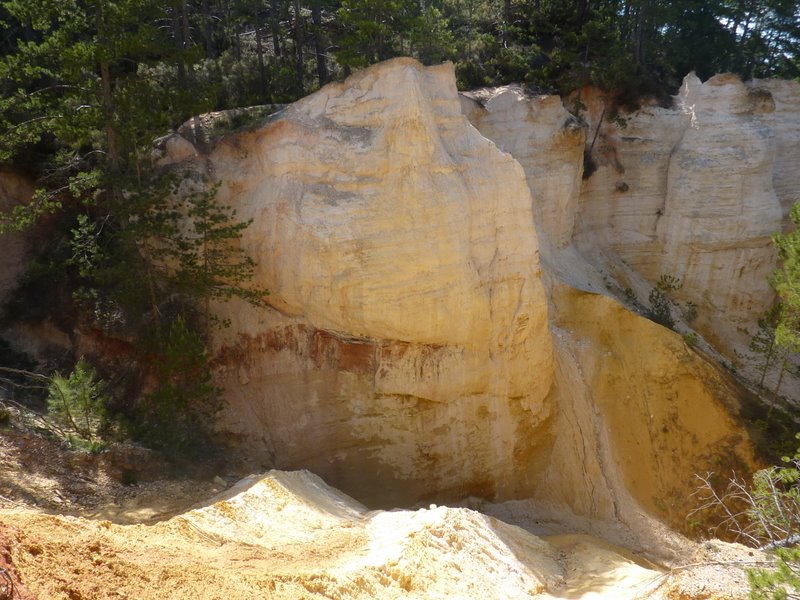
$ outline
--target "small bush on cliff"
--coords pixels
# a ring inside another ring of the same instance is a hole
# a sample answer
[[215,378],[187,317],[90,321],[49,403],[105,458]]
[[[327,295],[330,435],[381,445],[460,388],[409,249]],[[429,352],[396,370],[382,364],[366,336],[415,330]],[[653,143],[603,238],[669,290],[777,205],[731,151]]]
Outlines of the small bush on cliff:
[[[775,235],[773,240],[782,263],[780,268],[775,271],[773,278],[773,283],[781,301],[781,305],[775,329],[775,338],[778,345],[793,353],[800,352],[800,230],[797,229],[784,235]],[[792,207],[791,218],[795,226],[800,226],[800,202]]]
[[777,397],[788,362],[789,354],[786,349],[780,346],[776,335],[776,331],[781,318],[783,308],[781,302],[777,302],[758,319],[756,331],[752,337],[749,346],[749,350],[754,353],[760,373],[760,377],[758,387],[760,391],[764,392],[764,386],[767,375],[777,366],[779,370],[777,383],[772,391]]
[[653,321],[670,328],[674,327],[675,321],[672,315],[672,308],[675,304],[669,296],[670,292],[679,290],[682,286],[681,281],[673,276],[668,274],[664,274],[659,279],[655,286],[651,291],[648,298],[650,305],[650,317]]
[[694,332],[690,332],[683,336],[684,341],[689,348],[696,348],[699,342],[699,338],[698,334]]

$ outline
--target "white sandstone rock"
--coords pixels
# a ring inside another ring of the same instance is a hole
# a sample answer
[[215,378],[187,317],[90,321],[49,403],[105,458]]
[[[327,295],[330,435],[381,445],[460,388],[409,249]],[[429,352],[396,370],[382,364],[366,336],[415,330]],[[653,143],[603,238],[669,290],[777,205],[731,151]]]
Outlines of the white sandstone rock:
[[[545,253],[548,268],[564,272],[559,263],[576,264],[570,241],[592,267],[583,270],[606,273],[620,289],[631,288],[645,304],[650,289],[663,274],[673,275],[684,282],[677,298],[697,305],[698,320],[694,324],[721,352],[732,356],[734,348],[745,351],[757,319],[771,303],[772,293],[765,280],[776,264],[770,235],[781,228],[781,206],[773,188],[774,143],[775,103],[767,88],[746,86],[734,75],[719,75],[702,84],[693,74],[688,75],[672,109],[650,104],[624,116],[624,122],[608,118],[612,109],[607,98],[595,90],[582,90],[580,97],[588,124],[586,146],[590,149],[594,171],[583,182],[578,201],[575,197],[582,147],[575,146],[579,136],[562,136],[564,117],[545,110],[558,98],[526,97],[518,90],[502,88],[469,94],[481,100],[482,107],[465,111],[477,128],[524,165],[533,197],[543,205],[535,211],[540,240],[551,240],[557,251]],[[797,127],[791,85],[776,86],[781,92],[781,122]],[[787,198],[797,186],[795,169],[776,167],[787,174],[775,177]],[[783,134],[784,157],[792,156],[790,133]],[[525,116],[540,115],[546,123]]]
[[749,86],[768,90],[772,96],[775,106],[772,129],[774,137],[775,147],[773,171],[773,186],[782,206],[784,214],[784,229],[788,224],[788,213],[794,203],[800,201],[800,129],[800,82],[775,79],[749,81]]
[[[671,151],[683,142],[687,153],[700,142],[684,134],[693,117],[687,110],[651,108],[632,117],[625,141],[609,130],[598,146],[598,172],[588,181],[607,182],[617,205],[596,197],[590,222],[569,213],[590,203],[586,196],[577,202],[584,132],[553,99],[531,97],[512,87],[458,99],[451,65],[427,68],[404,58],[374,66],[285,108],[259,129],[227,137],[206,157],[214,180],[222,181],[219,198],[252,222],[241,243],[256,260],[257,283],[270,289],[271,310],[257,310],[236,302],[216,308],[232,325],[215,338],[217,379],[225,388],[226,405],[218,426],[254,462],[284,468],[308,468],[373,507],[476,497],[500,500],[529,497],[597,521],[622,523],[630,540],[644,547],[653,529],[648,513],[680,528],[694,472],[715,467],[718,451],[743,465],[752,462],[749,444],[728,413],[735,410],[736,388],[683,343],[679,336],[638,316],[603,295],[574,290],[558,280],[605,293],[603,278],[568,242],[574,225],[583,242],[596,241],[595,265],[625,250],[626,239],[659,271],[661,262],[657,208],[670,199],[674,224],[684,213],[680,185],[702,185],[702,178],[689,168],[685,179],[668,179]],[[512,136],[498,145],[521,156],[526,169],[468,125],[461,107],[487,132]],[[717,116],[704,103],[703,90],[690,89],[699,124]],[[750,109],[732,94],[727,111],[733,106],[750,129]],[[665,124],[679,125],[667,144],[649,130]],[[547,240],[547,273],[538,264],[537,239]],[[769,151],[752,148],[753,179]],[[636,196],[653,214],[629,209]],[[647,236],[626,229],[648,221]],[[663,230],[671,236],[689,235],[685,228]],[[623,192],[610,176],[631,182]],[[555,169],[559,157],[569,161],[569,168]]]
[[558,96],[531,96],[518,86],[507,86],[501,88],[487,89],[461,94],[462,108],[472,124],[484,135],[496,143],[500,149],[511,154],[524,168],[531,192],[535,218],[540,245],[551,244],[557,248],[562,248],[571,243],[581,182],[582,164],[586,128],[578,119],[566,111]]
[[657,228],[662,244],[661,272],[680,277],[684,287],[679,296],[698,305],[698,324],[704,332],[712,332],[721,350],[731,352],[724,346],[744,345],[750,340],[747,333],[771,302],[773,294],[766,280],[776,265],[771,235],[780,230],[782,214],[780,204],[772,186],[773,147],[771,117],[774,106],[770,93],[747,88],[736,76],[717,75],[702,85],[687,80],[679,100],[681,108],[691,115],[690,124],[670,158],[663,218],[659,220]]
[[[361,71],[342,84],[332,84],[286,108],[261,129],[226,139],[209,155],[214,179],[221,180],[220,199],[236,208],[240,218],[253,220],[241,243],[257,261],[256,281],[271,291],[269,301],[275,310],[264,313],[233,304],[219,309],[233,324],[217,341],[229,409],[222,416],[222,429],[252,441],[255,452],[273,453],[280,466],[306,465],[351,493],[370,495],[378,501],[414,500],[430,492],[496,494],[518,490],[516,460],[541,443],[535,432],[551,411],[545,400],[552,381],[552,355],[530,195],[521,166],[474,130],[462,114],[451,65],[426,68],[412,60],[399,59]],[[370,472],[370,484],[353,474]]]

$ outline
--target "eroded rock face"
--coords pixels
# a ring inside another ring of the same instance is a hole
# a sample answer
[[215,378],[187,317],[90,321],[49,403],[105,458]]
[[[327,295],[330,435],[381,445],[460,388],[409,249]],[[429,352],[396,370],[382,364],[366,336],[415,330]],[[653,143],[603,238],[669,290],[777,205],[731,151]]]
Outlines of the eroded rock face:
[[749,442],[736,418],[741,391],[723,372],[688,347],[681,337],[650,321],[640,317],[605,295],[584,292],[557,282],[552,286],[552,327],[557,359],[553,403],[557,407],[554,417],[554,446],[550,461],[538,475],[535,498],[553,506],[569,506],[573,513],[626,524],[640,545],[647,546],[642,534],[653,526],[643,520],[638,506],[680,531],[689,532],[686,515],[692,507],[690,497],[697,487],[695,474],[722,473],[751,469]]
[[[739,391],[674,333],[634,314],[604,294],[604,284],[596,264],[615,253],[613,224],[649,221],[652,231],[636,246],[661,260],[658,214],[612,213],[605,227],[598,222],[606,204],[598,198],[592,231],[580,212],[587,199],[578,196],[586,131],[553,99],[531,97],[514,87],[458,98],[451,65],[428,68],[403,58],[375,66],[289,106],[259,129],[229,137],[196,162],[222,183],[218,197],[252,222],[241,243],[257,262],[256,281],[271,291],[267,311],[234,302],[215,309],[232,324],[215,339],[217,380],[225,389],[226,407],[219,419],[220,433],[252,460],[282,468],[307,468],[371,506],[394,506],[435,499],[456,500],[472,495],[498,501],[532,497],[538,510],[568,511],[599,522],[624,524],[630,538],[619,540],[644,547],[653,527],[647,513],[678,527],[683,525],[694,472],[753,463],[749,443],[721,398],[735,399]],[[642,204],[678,197],[665,174],[685,133],[681,127],[668,144],[656,136],[644,139],[646,127],[664,117],[688,128],[692,117],[679,110],[654,109],[629,125],[630,153],[614,152],[614,139],[601,140],[598,182],[620,175],[622,162],[639,156],[642,168],[624,172],[629,188],[613,185],[620,197],[639,194]],[[598,239],[595,264],[585,259],[572,239]],[[463,110],[488,134],[511,137],[498,147],[470,127]],[[540,268],[538,240],[544,240],[546,270]]]
[[[555,533],[583,528],[630,548],[685,560],[687,543],[652,519],[683,529],[695,472],[753,469],[753,452],[736,418],[738,387],[674,333],[633,313],[609,296],[605,285],[630,284],[641,295],[664,271],[679,277],[718,342],[737,338],[765,298],[755,285],[771,261],[766,237],[782,214],[771,185],[780,180],[787,199],[794,183],[771,172],[773,96],[729,77],[687,81],[674,109],[648,107],[630,116],[625,130],[607,122],[596,129],[603,98],[586,96],[588,128],[569,116],[558,99],[531,96],[513,87],[458,97],[451,65],[429,68],[404,58],[372,67],[288,107],[258,129],[228,137],[206,153],[179,136],[166,139],[161,163],[190,162],[221,183],[219,199],[252,222],[241,243],[256,261],[256,283],[271,290],[269,309],[257,309],[236,301],[213,308],[231,326],[216,333],[214,367],[226,401],[218,423],[219,435],[247,459],[264,466],[308,469],[372,507],[483,497],[486,511],[528,528],[527,532],[463,508],[373,513],[310,475],[279,473],[245,482],[212,504],[154,527],[124,529],[20,511],[0,516],[24,524],[10,561],[36,592],[94,594],[99,584],[143,598],[162,596],[165,578],[189,595],[340,596],[344,598],[407,597],[413,590],[468,597],[562,597],[604,590],[611,598],[640,597],[644,585],[664,583],[660,572],[580,535],[543,540],[529,534],[547,520]],[[100,578],[67,582],[40,575],[84,563]],[[594,135],[595,173],[582,183],[583,147]],[[103,563],[117,545],[152,550]],[[695,597],[661,586],[666,597]],[[59,552],[41,551],[56,535]],[[155,589],[141,573],[159,574]]]
[[[781,209],[772,187],[774,102],[770,93],[759,87],[746,88],[737,78],[721,75],[704,84],[689,75],[673,108],[649,106],[626,116],[625,122],[599,118],[608,110],[605,97],[585,90],[586,146],[592,148],[591,172],[577,192],[583,168],[583,131],[565,141],[565,119],[553,107],[558,98],[527,96],[517,89],[501,88],[467,94],[462,104],[473,125],[524,164],[534,201],[543,203],[535,213],[547,271],[551,274],[550,315],[556,354],[555,383],[550,400],[555,409],[551,426],[552,448],[547,464],[530,469],[532,493],[539,511],[547,504],[601,520],[627,522],[633,535],[648,528],[636,520],[637,506],[682,530],[695,472],[727,470],[750,461],[747,442],[732,416],[736,406],[724,403],[742,393],[717,369],[700,360],[678,336],[635,315],[609,298],[609,289],[633,288],[643,300],[663,273],[683,279],[682,299],[698,305],[697,327],[727,352],[750,341],[745,332],[772,300],[765,278],[775,264],[770,235],[780,228]],[[554,157],[566,159],[574,170],[550,167]],[[559,219],[547,218],[548,208],[559,203]],[[548,115],[543,124],[526,115]],[[561,224],[574,222],[574,231]]]
[[571,243],[581,182],[582,162],[586,133],[586,126],[565,110],[559,96],[531,96],[519,86],[507,86],[501,88],[480,90],[460,95],[463,112],[482,134],[497,144],[499,149],[512,155],[523,167],[530,187],[540,245],[549,255],[549,244],[560,250]]
[[746,345],[750,337],[748,331],[771,302],[773,293],[766,281],[776,264],[771,235],[781,229],[782,210],[772,185],[774,146],[771,126],[774,102],[770,93],[762,88],[746,88],[735,75],[718,75],[703,84],[688,76],[679,96],[680,107],[691,119],[670,159],[664,209],[656,227],[662,246],[661,273],[674,275],[682,280],[683,288],[679,296],[698,305],[697,327],[721,349]]
[[451,496],[517,494],[519,461],[536,450],[551,409],[545,401],[554,373],[530,194],[520,165],[471,128],[461,111],[451,66],[424,68],[412,60],[396,60],[367,70],[291,105],[262,129],[221,143],[210,156],[214,177],[223,182],[219,197],[253,222],[241,242],[258,263],[256,277],[269,291],[273,310],[265,313],[233,305],[219,308],[233,326],[217,341],[228,406],[220,426],[227,432],[241,436],[254,451],[284,467],[307,466],[359,497],[389,503],[414,501],[431,494]]
[[782,206],[784,215],[784,227],[788,226],[788,214],[793,204],[800,200],[800,170],[798,166],[800,162],[800,112],[800,82],[774,79],[769,80],[756,80],[748,84],[752,87],[768,90],[772,97],[775,105],[772,124],[775,145],[773,175],[773,186]]
[[[562,117],[549,117],[550,134],[541,135],[547,126],[524,119],[521,113],[540,114],[559,99],[551,97],[516,98],[522,109],[507,101],[510,92],[502,88],[471,95],[482,98],[483,109],[465,112],[480,131],[522,162],[533,194],[544,205],[536,212],[539,237],[562,250],[572,242],[585,259],[622,289],[629,288],[645,304],[651,287],[665,274],[684,282],[676,297],[697,306],[697,320],[692,324],[722,352],[733,356],[733,349],[746,350],[750,331],[773,298],[766,280],[776,264],[771,235],[781,229],[781,203],[773,187],[773,171],[786,206],[798,184],[795,169],[775,163],[775,130],[786,131],[778,135],[782,160],[791,161],[795,154],[790,142],[797,132],[796,90],[789,84],[773,84],[780,97],[778,122],[774,113],[777,104],[767,86],[746,86],[733,75],[718,75],[704,83],[689,74],[671,109],[650,104],[620,120],[612,118],[607,99],[596,90],[583,90],[579,98],[587,124],[586,147],[591,149],[591,160],[579,194],[573,191],[580,176],[582,145],[577,135],[565,144]],[[547,218],[548,207],[558,205],[549,196],[561,198],[557,219]],[[566,150],[570,151],[572,171],[563,168]],[[556,252],[550,261],[555,267],[565,258]],[[561,168],[551,167],[554,156]]]

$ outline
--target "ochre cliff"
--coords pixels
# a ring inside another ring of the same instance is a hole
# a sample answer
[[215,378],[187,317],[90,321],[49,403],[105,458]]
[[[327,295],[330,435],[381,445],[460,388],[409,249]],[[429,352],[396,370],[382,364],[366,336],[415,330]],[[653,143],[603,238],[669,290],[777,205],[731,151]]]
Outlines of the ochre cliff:
[[[603,287],[627,288],[645,304],[651,288],[663,274],[676,277],[684,284],[675,297],[697,307],[697,318],[691,323],[716,349],[729,357],[746,350],[755,322],[772,301],[772,292],[764,282],[776,265],[771,235],[781,230],[783,215],[793,203],[792,190],[797,190],[796,169],[789,166],[796,154],[794,142],[798,130],[797,89],[787,81],[746,86],[733,75],[718,75],[702,84],[693,74],[687,76],[670,109],[651,103],[633,113],[611,114],[618,109],[599,91],[587,88],[568,101],[586,121],[585,128],[577,128],[556,97],[526,95],[518,88],[500,88],[466,95],[481,100],[481,106],[465,112],[482,133],[515,156],[525,168],[532,194],[543,203],[537,214],[537,229],[546,260],[556,269],[575,250],[605,279]],[[584,147],[588,156],[586,177],[580,183]],[[552,115],[542,120],[521,117],[548,112]],[[547,253],[548,243],[565,250],[557,254]],[[555,206],[557,217],[547,216]]]
[[[0,549],[37,593],[95,595],[109,587],[140,598],[161,597],[164,581],[187,596],[271,594],[281,598],[466,597],[641,597],[697,598],[738,597],[743,579],[727,591],[682,588],[655,566],[593,539],[571,535],[543,539],[532,535],[584,531],[655,558],[697,563],[724,559],[705,555],[671,530],[686,531],[695,473],[749,471],[757,464],[738,411],[747,392],[722,368],[678,334],[643,317],[642,305],[661,274],[681,278],[680,300],[697,305],[695,326],[715,350],[729,356],[744,346],[757,317],[773,300],[765,279],[776,261],[769,236],[782,227],[800,182],[791,166],[800,129],[800,88],[785,82],[743,83],[727,74],[702,83],[690,74],[671,108],[649,105],[615,120],[598,91],[582,90],[579,103],[535,95],[516,85],[458,95],[452,65],[425,67],[407,58],[375,65],[287,107],[261,124],[199,149],[177,134],[165,139],[160,165],[193,168],[219,184],[218,199],[250,223],[240,245],[256,261],[255,283],[270,290],[267,309],[235,300],[212,307],[230,326],[213,333],[214,375],[225,395],[216,430],[236,461],[255,469],[309,469],[246,479],[213,503],[147,529],[81,522],[19,510],[0,511],[0,527],[8,534]],[[97,570],[97,580],[46,578],[53,566],[66,573]],[[15,265],[27,251],[24,238],[6,238]],[[438,508],[430,502],[462,503],[501,520],[463,508]],[[19,271],[5,270],[0,295],[19,277]],[[431,506],[415,511],[370,512],[369,508]],[[329,489],[318,477],[357,499]]]
[[551,328],[557,356],[556,382],[550,399],[556,408],[552,429],[555,437],[553,450],[542,472],[536,474],[535,498],[556,506],[568,506],[575,514],[627,524],[633,533],[648,529],[640,519],[640,508],[685,532],[687,525],[686,516],[697,473],[747,471],[750,454],[746,438],[734,416],[740,392],[721,369],[700,358],[679,336],[633,313],[605,295],[589,293],[558,283],[553,286],[551,297],[553,310]]
[[307,467],[359,497],[383,504],[411,502],[430,496],[520,495],[519,471],[542,442],[537,432],[553,410],[545,400],[553,379],[553,360],[529,190],[521,166],[471,127],[461,112],[451,66],[425,69],[411,60],[398,60],[354,76],[290,106],[262,129],[221,142],[208,157],[214,178],[223,182],[218,197],[252,222],[241,243],[257,261],[256,279],[270,291],[271,311],[260,311],[233,304],[218,309],[233,325],[218,338],[220,383],[226,388],[227,407],[219,427],[240,437],[253,454],[282,467]]
[[[769,94],[749,94],[742,84],[725,78],[704,84],[688,78],[676,109],[647,108],[631,116],[622,134],[604,122],[596,146],[597,172],[583,181],[583,158],[595,108],[586,92],[588,125],[566,111],[558,98],[531,96],[516,86],[458,96],[451,65],[425,68],[412,60],[400,59],[372,67],[291,105],[257,129],[229,136],[201,158],[189,158],[222,183],[218,197],[252,223],[241,243],[257,262],[257,282],[270,290],[268,311],[232,303],[217,308],[233,324],[215,339],[217,378],[225,390],[226,407],[218,423],[221,435],[262,466],[309,469],[369,505],[390,506],[473,496],[499,501],[532,497],[540,509],[564,510],[600,522],[624,522],[634,544],[644,544],[652,514],[682,529],[695,473],[753,464],[749,443],[735,417],[740,389],[672,332],[628,310],[608,293],[628,273],[643,294],[664,269],[686,280],[684,291],[711,318],[730,309],[733,323],[751,318],[768,294],[752,297],[771,260],[768,233],[780,224],[780,209],[771,185],[765,119],[772,107]],[[700,168],[705,147],[738,145],[707,159],[716,170],[729,168],[733,156],[750,157],[738,183],[722,189],[722,200],[692,209],[685,201],[709,193]],[[738,283],[717,299],[714,279],[698,283],[710,268]],[[735,280],[743,244],[755,257]],[[717,132],[716,146],[696,131],[701,125]],[[712,230],[707,241],[697,241],[704,224]],[[767,207],[753,224],[753,211]]]

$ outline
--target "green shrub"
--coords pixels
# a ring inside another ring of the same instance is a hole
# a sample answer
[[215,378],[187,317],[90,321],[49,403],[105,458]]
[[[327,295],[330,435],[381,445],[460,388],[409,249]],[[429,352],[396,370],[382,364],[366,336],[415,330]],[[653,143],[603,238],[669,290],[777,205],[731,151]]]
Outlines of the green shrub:
[[751,570],[748,574],[751,590],[750,598],[757,600],[780,600],[800,597],[800,448],[790,457],[783,457],[784,465],[767,468],[757,472],[754,476],[750,495],[752,499],[749,509],[750,517],[756,525],[755,529],[766,544],[767,548],[774,551],[775,564],[772,568]]
[[781,600],[800,597],[796,592],[800,592],[800,546],[795,546],[791,548],[779,548],[775,550],[775,567],[771,569],[755,569],[748,572],[748,579],[751,589],[750,596],[751,600]]
[[684,341],[689,348],[695,348],[699,342],[699,338],[698,334],[694,332],[690,332],[683,336]]
[[48,390],[47,404],[49,417],[59,425],[70,445],[91,450],[97,450],[102,446],[101,431],[106,424],[106,407],[108,400],[105,390],[105,383],[97,378],[95,371],[82,357],[76,364],[69,376],[65,377],[58,373],[53,375]]
[[670,328],[674,327],[675,321],[672,315],[672,307],[674,303],[669,296],[670,292],[678,290],[682,287],[681,281],[673,276],[668,274],[664,274],[659,279],[655,286],[651,291],[648,297],[650,305],[650,318],[655,322]]
[[683,320],[687,323],[691,323],[697,318],[698,310],[697,306],[694,302],[690,301],[684,305],[682,312]]

